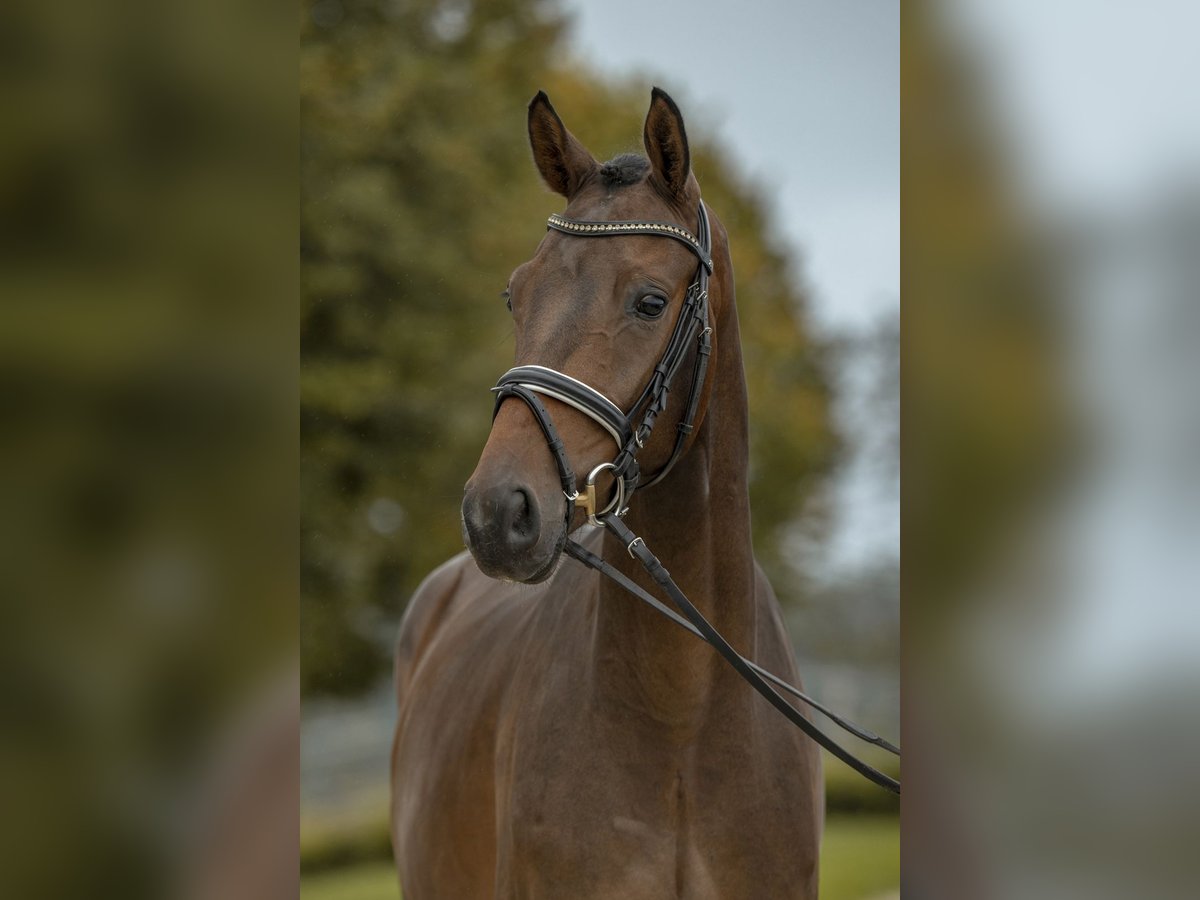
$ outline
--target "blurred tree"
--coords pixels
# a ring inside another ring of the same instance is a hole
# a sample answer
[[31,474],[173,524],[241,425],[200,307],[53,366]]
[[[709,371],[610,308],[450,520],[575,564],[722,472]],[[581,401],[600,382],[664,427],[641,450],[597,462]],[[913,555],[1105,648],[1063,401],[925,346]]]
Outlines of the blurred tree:
[[[918,765],[905,771],[925,801],[907,822],[906,883],[914,896],[977,897],[995,893],[981,880],[1013,852],[982,854],[978,825],[988,814],[1013,826],[986,829],[987,837],[1007,841],[1017,830],[1042,853],[1028,814],[1006,806],[998,817],[1002,795],[1010,803],[1030,773],[1018,761],[1044,752],[1029,735],[1028,723],[998,713],[1000,685],[985,685],[977,651],[990,645],[993,658],[1000,644],[984,634],[998,618],[964,615],[969,607],[1037,603],[1039,595],[1019,579],[999,587],[982,583],[1029,523],[1028,512],[1045,494],[1063,460],[1070,428],[1056,362],[1063,326],[1056,304],[1056,267],[1012,192],[1005,150],[1014,145],[996,130],[994,97],[983,86],[977,57],[957,46],[940,5],[917,1],[901,7],[903,180],[905,195],[921,198],[902,207],[904,314],[903,318],[904,470],[902,497],[905,567],[903,577],[906,684],[919,686],[905,706],[905,748]],[[1013,679],[1026,685],[1035,655],[1019,644],[1008,647]],[[1035,817],[1061,803],[1039,794]],[[1007,776],[974,780],[985,769]],[[1053,706],[1037,701],[1043,717],[1052,715]],[[1059,721],[1055,746],[1067,731]]]
[[[489,428],[491,401],[487,389],[511,361],[511,323],[499,295],[513,266],[527,258],[562,201],[542,187],[530,161],[524,125],[526,104],[537,89],[546,88],[571,127],[599,158],[638,147],[649,86],[611,86],[558,66],[565,22],[553,5],[535,0],[500,0],[486,4],[419,0],[403,4],[322,0],[302,5],[301,102],[302,233],[301,402],[301,634],[305,691],[353,692],[370,684],[388,664],[380,627],[393,621],[421,577],[462,546],[458,516],[461,491]],[[754,524],[760,559],[780,577],[778,530],[797,513],[836,458],[839,444],[830,422],[829,352],[804,327],[805,302],[783,251],[767,239],[766,205],[713,147],[693,135],[693,162],[706,197],[731,232],[752,410]],[[765,409],[788,409],[787,416],[755,414]]]
[[[805,604],[787,612],[798,653],[806,660],[819,659],[873,666],[898,676],[899,652],[899,566],[897,534],[880,530],[898,525],[892,515],[898,514],[900,484],[899,307],[884,312],[864,328],[838,336],[836,353],[840,364],[836,376],[840,429],[849,447],[832,490],[844,495],[832,505],[843,511],[869,503],[879,510],[874,521],[856,524],[852,534],[844,521],[832,540],[810,541],[800,530],[789,544],[794,577],[804,585]],[[839,538],[854,543],[849,556],[837,553]],[[815,560],[814,556],[834,549],[833,559]],[[862,524],[874,526],[864,535]]]
[[1068,444],[1070,426],[1061,394],[1055,354],[1063,332],[1054,300],[1057,274],[1051,257],[1013,197],[1003,154],[1004,141],[997,136],[976,68],[939,29],[929,3],[906,5],[902,19],[904,181],[920,194],[923,202],[903,208],[905,313],[903,326],[905,417],[905,494],[913,500],[904,504],[905,554],[914,577],[910,611],[915,632],[928,640],[950,621],[947,606],[961,601],[964,586],[977,574],[1012,522],[1054,477]]

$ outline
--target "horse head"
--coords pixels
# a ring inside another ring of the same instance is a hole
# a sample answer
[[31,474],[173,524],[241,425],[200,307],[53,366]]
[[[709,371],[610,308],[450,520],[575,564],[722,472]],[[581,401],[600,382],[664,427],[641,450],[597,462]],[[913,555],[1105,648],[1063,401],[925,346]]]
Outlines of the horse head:
[[[693,238],[700,233],[708,243],[708,218],[702,207],[681,113],[667,93],[655,88],[644,126],[645,157],[626,153],[602,165],[566,128],[543,92],[529,105],[528,130],[534,161],[545,184],[568,200],[562,216],[556,218],[531,259],[514,269],[506,291],[514,320],[516,365],[535,367],[583,386],[628,418],[624,432],[551,390],[520,403],[502,391],[489,437],[465,491],[462,513],[464,539],[481,571],[493,577],[529,583],[544,581],[554,570],[569,532],[584,515],[572,505],[574,473],[586,474],[619,456],[624,443],[631,452],[623,468],[631,486],[638,481],[628,470],[664,473],[689,443],[693,425],[702,421],[707,398],[703,366],[694,369],[692,391],[668,392],[673,371],[660,391],[663,363],[677,355],[676,369],[708,351],[706,271],[698,283],[697,259],[711,271],[710,249]],[[556,458],[552,438],[532,407],[542,405],[562,446]],[[634,223],[606,241],[578,238],[609,235],[611,225],[597,233],[595,223]],[[660,413],[669,426],[651,431],[643,413],[657,403],[649,424]],[[599,491],[615,491],[612,479],[599,478]]]

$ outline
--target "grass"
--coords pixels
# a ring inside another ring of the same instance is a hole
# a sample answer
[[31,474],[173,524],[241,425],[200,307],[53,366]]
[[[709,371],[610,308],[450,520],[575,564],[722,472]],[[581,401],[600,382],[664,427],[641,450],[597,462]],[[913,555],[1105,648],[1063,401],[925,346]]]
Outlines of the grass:
[[[820,900],[873,900],[890,892],[898,893],[900,869],[900,841],[899,820],[891,816],[834,816],[827,821],[822,848]],[[304,875],[301,885],[300,900],[398,900],[399,892],[393,867],[389,861],[366,863]]]
[[[390,801],[385,784],[367,806],[358,808],[353,816],[333,819],[302,816],[300,834],[302,872],[307,876],[334,869],[346,870],[389,858],[391,845],[386,817]],[[826,755],[824,763],[827,817],[848,822],[874,817],[885,820],[899,815],[899,797],[870,783],[846,766]],[[895,778],[901,777],[898,762],[893,756],[867,753],[864,760]],[[835,848],[839,836],[834,834]]]
[[822,845],[820,900],[867,900],[893,893],[898,897],[900,880],[900,830],[898,818],[886,816],[840,816],[828,818]]
[[301,877],[300,900],[399,900],[399,890],[395,869],[390,861],[360,864],[347,868],[330,870]]

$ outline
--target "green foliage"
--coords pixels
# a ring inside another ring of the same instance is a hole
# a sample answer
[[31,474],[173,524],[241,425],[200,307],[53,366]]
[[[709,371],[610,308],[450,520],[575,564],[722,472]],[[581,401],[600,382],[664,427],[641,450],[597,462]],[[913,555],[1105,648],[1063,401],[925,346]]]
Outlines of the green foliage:
[[387,860],[391,869],[392,848],[388,822],[381,820],[369,820],[353,827],[331,828],[305,828],[302,822],[300,841],[300,866],[302,874],[309,875]]
[[[825,788],[825,804],[827,815],[900,815],[900,797],[868,781],[861,775],[827,752],[822,751]],[[869,747],[865,753],[860,746],[853,746],[849,748],[866,762],[886,774],[898,780],[903,781],[898,757]]]
[[[491,399],[487,389],[511,362],[512,326],[499,295],[512,268],[529,257],[544,232],[544,218],[562,204],[539,183],[530,159],[525,130],[525,107],[536,90],[545,87],[575,133],[601,158],[638,147],[650,86],[614,87],[557,67],[562,20],[543,3],[521,0],[458,5],[419,0],[407,4],[349,3],[336,23],[303,7],[301,70],[302,175],[301,462],[302,647],[305,691],[355,692],[371,682],[387,666],[379,622],[393,621],[424,574],[462,547],[458,514],[461,491],[488,433]],[[764,203],[701,136],[693,135],[694,164],[706,197],[731,232],[752,406],[754,528],[761,557],[776,572],[777,530],[794,518],[836,456],[825,355],[803,328],[803,305],[782,253],[765,239]],[[755,415],[765,409],[787,410],[787,415]]]

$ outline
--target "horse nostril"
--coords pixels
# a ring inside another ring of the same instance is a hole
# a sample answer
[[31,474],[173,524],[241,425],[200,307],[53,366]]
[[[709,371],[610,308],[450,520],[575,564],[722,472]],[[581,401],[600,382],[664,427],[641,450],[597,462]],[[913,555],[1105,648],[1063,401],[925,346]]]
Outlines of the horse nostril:
[[505,503],[504,517],[508,541],[513,550],[523,550],[535,543],[539,535],[540,518],[536,507],[524,489],[515,489],[509,493]]
[[541,524],[538,505],[531,492],[524,488],[498,486],[481,491],[468,489],[461,509],[465,540],[475,553],[482,553],[490,556],[518,554],[530,550],[539,542]]

